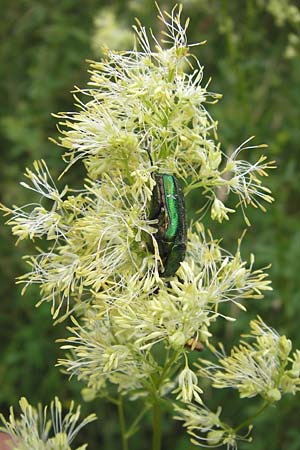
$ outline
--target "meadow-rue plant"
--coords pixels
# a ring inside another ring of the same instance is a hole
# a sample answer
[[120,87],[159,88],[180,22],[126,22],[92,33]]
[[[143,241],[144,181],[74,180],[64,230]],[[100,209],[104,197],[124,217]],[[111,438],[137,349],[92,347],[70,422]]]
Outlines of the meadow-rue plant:
[[[91,77],[88,89],[75,89],[76,112],[58,113],[61,136],[57,143],[65,149],[64,159],[67,165],[62,175],[81,160],[87,176],[80,190],[56,186],[45,161],[35,161],[33,170],[26,170],[27,181],[23,186],[39,194],[40,201],[22,207],[1,207],[10,217],[8,221],[18,241],[28,238],[35,242],[45,238],[48,249],[36,248],[36,254],[27,257],[31,270],[18,279],[26,287],[36,282],[41,288],[41,302],[50,302],[53,319],[57,321],[70,320],[69,336],[61,346],[67,353],[58,363],[68,374],[76,377],[83,383],[82,396],[89,401],[101,397],[116,404],[119,414],[123,450],[128,450],[130,437],[145,414],[153,409],[153,450],[161,449],[161,414],[165,406],[173,411],[176,419],[182,420],[195,445],[237,447],[237,440],[251,440],[252,416],[234,428],[220,420],[221,406],[214,414],[206,405],[204,377],[210,380],[212,387],[237,389],[241,398],[259,395],[264,401],[259,413],[288,393],[296,393],[300,384],[300,351],[291,353],[291,342],[258,319],[251,322],[251,334],[227,356],[222,346],[217,349],[213,326],[216,321],[235,320],[222,305],[229,302],[245,312],[248,299],[262,299],[265,291],[272,289],[264,268],[254,268],[254,254],[247,263],[241,256],[242,237],[238,240],[236,252],[232,254],[221,246],[221,240],[213,237],[199,220],[187,225],[183,196],[196,189],[206,198],[212,221],[229,220],[235,209],[228,207],[218,193],[220,189],[238,196],[236,208],[241,207],[246,223],[250,225],[244,210],[250,205],[265,211],[265,204],[273,201],[270,191],[261,182],[275,163],[261,156],[253,163],[238,159],[241,152],[266,145],[249,145],[250,137],[230,155],[222,150],[216,134],[217,124],[205,107],[222,97],[208,90],[209,82],[203,83],[203,67],[192,53],[192,47],[203,43],[188,44],[186,33],[188,22],[181,23],[181,7],[175,7],[170,13],[159,11],[159,19],[164,27],[161,42],[137,21],[135,46],[132,51],[118,52],[107,49],[102,62],[91,62]],[[124,409],[124,398],[133,401],[139,398],[145,405],[132,425],[126,428]],[[38,448],[67,449],[70,442],[67,426],[55,431],[54,444]],[[14,425],[8,426],[8,432],[20,441],[30,433],[21,421],[17,433]],[[204,349],[207,354],[193,365],[195,353]],[[26,404],[25,410],[37,419],[37,413]]]

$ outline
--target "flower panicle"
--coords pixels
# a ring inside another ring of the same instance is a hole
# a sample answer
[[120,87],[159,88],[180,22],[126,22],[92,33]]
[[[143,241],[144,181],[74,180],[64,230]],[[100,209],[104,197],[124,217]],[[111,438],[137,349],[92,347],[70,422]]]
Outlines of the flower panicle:
[[230,191],[238,195],[239,201],[237,207],[241,205],[245,221],[249,227],[250,223],[243,209],[250,205],[263,211],[266,212],[266,208],[262,202],[272,203],[274,199],[269,188],[262,186],[262,182],[261,178],[269,175],[268,171],[277,167],[275,161],[268,161],[266,155],[261,155],[255,163],[251,163],[248,161],[238,159],[239,153],[244,150],[263,148],[268,146],[264,144],[248,146],[247,143],[255,137],[251,136],[236,149],[230,156],[226,156],[227,162],[222,174],[226,175],[229,171],[232,175],[228,181],[227,186]]
[[[45,161],[41,160],[33,162],[33,170],[26,169],[25,176],[32,184],[21,182],[20,184],[24,187],[35,192],[41,196],[39,203],[31,203],[21,207],[14,206],[12,209],[0,204],[0,209],[4,211],[5,215],[10,215],[11,217],[6,223],[12,227],[12,233],[18,237],[17,243],[26,238],[33,240],[44,237],[48,240],[57,240],[61,237],[65,238],[65,234],[68,228],[66,221],[65,207],[64,206],[66,194],[69,190],[67,185],[60,193],[56,186]],[[52,206],[50,210],[46,209],[42,204],[43,199],[47,199],[52,201]]]
[[239,345],[233,347],[229,356],[227,356],[222,345],[220,347],[220,351],[213,347],[209,347],[218,359],[218,363],[202,360],[196,364],[199,369],[198,374],[207,377],[212,380],[212,385],[217,388],[232,388],[238,390],[241,398],[247,397],[250,398],[259,395],[268,403],[273,403],[279,401],[283,394],[291,393],[295,394],[300,388],[300,380],[297,360],[298,361],[299,352],[297,349],[290,358],[292,348],[291,341],[284,336],[279,335],[277,331],[265,324],[260,317],[250,322],[251,333],[243,336],[248,340],[242,340]]
[[25,174],[26,178],[28,178],[32,185],[24,182],[19,183],[24,187],[34,191],[42,196],[42,198],[45,197],[55,202],[60,203],[62,202],[62,199],[68,190],[68,186],[65,186],[62,192],[60,193],[57,188],[48,168],[46,162],[43,160],[37,160],[33,162],[34,171],[27,168]]
[[[28,207],[6,210],[12,217],[9,222],[19,240],[29,237],[32,241],[44,237],[49,241],[46,249],[37,248],[37,254],[27,258],[30,272],[18,279],[27,286],[34,283],[41,285],[41,302],[50,302],[53,318],[58,321],[71,314],[80,314],[80,321],[74,319],[68,339],[63,347],[69,354],[58,362],[68,374],[76,376],[86,384],[86,397],[90,398],[117,385],[122,394],[139,391],[145,396],[153,382],[153,373],[163,372],[165,378],[157,388],[158,393],[170,390],[168,375],[155,359],[155,346],[160,343],[176,361],[197,348],[187,345],[192,341],[209,346],[212,339],[211,326],[219,317],[236,320],[224,315],[223,303],[230,302],[245,311],[244,299],[262,298],[264,292],[271,289],[264,269],[254,269],[252,257],[249,265],[241,259],[240,242],[234,255],[227,252],[199,222],[190,227],[182,220],[184,228],[188,228],[187,249],[178,271],[167,279],[160,273],[163,256],[161,250],[162,236],[170,221],[166,208],[168,194],[164,188],[160,191],[161,201],[155,199],[156,174],[168,174],[185,182],[184,195],[196,188],[201,188],[211,205],[211,218],[220,222],[229,219],[234,210],[225,206],[225,198],[230,191],[238,195],[242,209],[248,205],[259,206],[261,201],[272,201],[271,194],[260,182],[272,165],[262,157],[254,165],[237,159],[241,150],[253,148],[246,141],[228,158],[217,141],[217,123],[206,109],[206,103],[215,103],[221,96],[210,91],[209,82],[203,82],[203,67],[191,51],[187,38],[188,21],[181,23],[181,7],[176,6],[169,14],[157,9],[166,32],[161,43],[138,22],[135,30],[140,47],[127,52],[107,51],[102,62],[91,62],[90,82],[86,89],[74,88],[75,112],[57,113],[60,136],[57,144],[65,149],[66,170],[81,160],[88,174],[80,191],[57,188],[44,161],[34,162],[34,170],[27,170],[26,176],[31,182],[21,184],[39,194],[41,201]],[[241,343],[231,356],[235,372],[229,376],[226,371],[227,357],[223,355],[217,368],[204,368],[219,387],[235,384],[245,397],[258,391],[266,395],[298,390],[299,354],[294,354],[289,370],[278,386],[268,373],[264,374],[262,347],[276,371],[285,357],[286,341],[272,345],[281,351],[279,361],[268,349],[273,338],[266,329],[265,335],[259,334],[252,345]],[[201,408],[201,389],[198,385],[198,374],[191,369],[187,361],[177,380],[176,398],[188,406],[193,400]],[[235,433],[217,422],[210,431],[209,440],[235,446]],[[249,364],[250,375],[243,378],[237,368]],[[168,250],[176,251],[177,230],[174,242],[168,243]],[[157,200],[157,216],[150,219],[152,207]],[[43,205],[43,199],[53,202],[49,211]],[[262,367],[257,376],[254,369],[260,363]],[[199,414],[210,416],[203,406]],[[192,73],[185,73],[188,65]],[[58,431],[62,441],[65,435]]]
[[195,401],[195,403],[186,403],[182,406],[174,405],[174,409],[176,414],[174,418],[184,422],[184,426],[191,437],[191,443],[196,446],[214,448],[226,445],[227,450],[237,450],[237,441],[244,441],[251,442],[252,440],[250,434],[253,426],[249,426],[248,430],[245,435],[241,435],[237,434],[236,430],[228,425],[220,419],[222,409],[220,406],[214,414],[206,405],[201,402]]
[[[22,397],[19,402],[21,413],[20,417],[16,418],[13,408],[10,409],[10,415],[7,421],[3,415],[0,415],[3,426],[0,430],[8,434],[10,437],[16,450],[71,450],[71,444],[80,430],[82,428],[96,419],[96,414],[91,414],[80,421],[80,407],[74,408],[74,403],[71,402],[68,412],[63,416],[61,403],[56,396],[50,405],[50,418],[47,406],[43,408],[39,403],[37,408],[30,405],[26,398]],[[87,444],[76,448],[76,450],[86,450]]]
[[119,385],[119,390],[125,393],[132,391],[143,390],[145,379],[158,370],[157,364],[148,352],[141,350],[138,342],[134,343],[127,340],[130,335],[130,331],[121,333],[117,326],[114,327],[114,309],[112,309],[112,313],[106,320],[102,318],[100,314],[87,316],[84,324],[79,324],[75,318],[72,319],[74,325],[68,329],[71,334],[69,338],[63,341],[64,343],[61,348],[68,351],[66,358],[58,360],[58,365],[62,367],[70,375],[76,375],[78,378],[86,383],[89,390],[89,394],[94,396],[109,385]]

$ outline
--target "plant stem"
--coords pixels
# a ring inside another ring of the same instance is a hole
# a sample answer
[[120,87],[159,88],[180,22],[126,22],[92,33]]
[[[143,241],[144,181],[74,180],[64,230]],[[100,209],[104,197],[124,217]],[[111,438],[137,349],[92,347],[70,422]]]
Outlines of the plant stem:
[[121,431],[122,441],[122,449],[124,450],[128,450],[128,439],[126,433],[126,429],[124,412],[122,396],[120,394],[118,401],[117,406],[118,404],[118,411],[120,427]]
[[161,409],[159,404],[157,400],[154,400],[153,407],[153,445],[152,449],[155,450],[161,450]]
[[176,360],[178,356],[178,352],[173,352],[175,353],[171,356],[172,357],[167,359],[166,363],[159,380],[159,386],[162,385],[163,382],[165,378],[168,374],[168,372],[169,370]]
[[133,422],[128,429],[126,433],[126,437],[127,439],[133,435],[137,431],[137,427],[139,423],[147,411],[149,410],[150,406],[148,405],[146,405]]
[[246,425],[250,424],[253,420],[254,419],[262,413],[270,404],[271,403],[266,402],[261,406],[262,407],[258,409],[256,413],[249,418],[247,419],[234,429],[235,432],[237,432],[241,429],[245,427]]
[[164,381],[164,380],[168,375],[170,369],[176,360],[178,356],[178,352],[174,352],[173,356],[169,358],[169,354],[167,357],[167,360],[164,368],[158,380],[154,383],[155,387],[153,393],[152,391],[153,397],[153,450],[161,450],[161,420],[162,414],[161,407],[158,400],[160,388]]

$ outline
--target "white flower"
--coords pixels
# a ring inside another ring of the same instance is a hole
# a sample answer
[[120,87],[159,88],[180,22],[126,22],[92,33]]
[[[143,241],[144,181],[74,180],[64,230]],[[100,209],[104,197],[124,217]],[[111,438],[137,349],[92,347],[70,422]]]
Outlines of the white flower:
[[152,357],[150,353],[144,351],[140,351],[138,346],[126,339],[126,333],[123,337],[118,331],[118,327],[114,328],[114,310],[112,310],[111,317],[104,320],[91,317],[85,321],[84,327],[73,318],[74,327],[68,329],[72,334],[62,348],[70,351],[67,358],[59,360],[59,364],[65,367],[67,371],[70,375],[75,374],[78,378],[86,383],[89,389],[89,394],[98,392],[105,388],[108,382],[119,386],[119,390],[125,393],[132,391],[145,390],[145,385],[149,382],[149,378],[153,373],[158,371],[158,365]]
[[226,207],[223,202],[216,197],[212,205],[211,212],[211,216],[213,220],[216,220],[221,223],[224,219],[229,221],[229,218],[228,213],[232,213],[236,211],[234,210]]
[[195,373],[189,368],[187,358],[186,359],[186,364],[184,369],[180,373],[178,377],[178,388],[173,392],[178,393],[176,398],[181,400],[185,403],[191,402],[194,398],[198,403],[201,403],[201,399],[199,394],[203,393],[202,389],[198,385],[198,379]]
[[[20,402],[21,414],[20,418],[15,418],[14,412],[11,407],[10,414],[8,422],[2,414],[0,417],[5,426],[0,429],[9,435],[13,442],[14,450],[71,450],[70,446],[76,436],[82,427],[95,420],[96,418],[95,414],[91,414],[80,422],[80,407],[74,408],[74,403],[72,402],[66,415],[62,416],[62,405],[56,396],[50,406],[51,418],[49,419],[47,408],[46,406],[43,410],[40,404],[37,409],[31,406],[25,398],[21,398]],[[76,448],[76,450],[86,450],[87,444]]]
[[262,203],[262,200],[270,204],[274,200],[269,189],[263,186],[262,185],[261,177],[268,176],[267,170],[275,168],[275,161],[266,161],[267,158],[263,155],[253,164],[247,161],[237,159],[237,157],[242,150],[249,149],[267,147],[264,144],[251,146],[244,146],[254,137],[252,136],[240,145],[228,158],[227,164],[222,173],[232,172],[232,177],[228,182],[228,186],[229,190],[235,193],[239,196],[240,200],[237,206],[241,205],[246,223],[250,225],[249,221],[246,216],[243,208],[251,205],[256,208],[258,207],[265,212],[266,210]]
[[[149,193],[149,189],[146,184],[142,187],[137,177],[137,193],[132,192],[131,188],[120,179],[116,183],[108,177],[104,182],[89,181],[77,199],[69,198],[60,205],[64,216],[61,220],[67,225],[61,227],[63,231],[55,233],[54,218],[59,222],[61,216],[53,212],[44,214],[39,210],[39,215],[35,214],[36,207],[27,219],[20,219],[15,211],[16,218],[10,222],[19,228],[14,232],[20,236],[27,234],[38,237],[43,234],[54,234],[56,238],[50,251],[26,258],[33,270],[19,278],[19,282],[25,283],[25,288],[32,283],[41,283],[43,296],[41,301],[52,301],[52,313],[55,319],[60,314],[69,314],[76,306],[76,298],[79,294],[81,302],[90,301],[92,297],[91,291],[95,293],[102,291],[103,287],[109,280],[110,286],[118,286],[123,276],[134,271],[140,273],[142,278],[146,273],[158,273],[159,254],[156,242],[152,235],[155,233],[155,221],[147,219],[147,209]],[[152,241],[155,255],[151,254],[147,248],[147,240]],[[52,217],[52,227],[46,227]],[[75,299],[73,303],[70,308],[70,299]]]
[[[31,271],[19,279],[26,286],[36,282],[41,285],[41,302],[49,300],[54,319],[61,320],[68,314],[78,314],[69,330],[71,334],[63,347],[69,354],[58,362],[72,375],[85,382],[84,395],[88,399],[117,390],[134,398],[141,396],[158,399],[174,390],[174,375],[185,354],[186,364],[178,376],[177,397],[184,401],[184,409],[177,410],[197,446],[201,443],[221,445],[236,449],[236,432],[219,420],[220,409],[214,414],[201,404],[197,375],[188,367],[189,341],[211,346],[211,324],[219,318],[234,320],[223,313],[222,304],[229,301],[245,311],[244,299],[262,298],[270,283],[263,269],[254,270],[254,256],[248,264],[242,260],[240,251],[241,239],[234,255],[227,252],[200,223],[188,226],[187,252],[177,272],[165,279],[159,271],[163,257],[160,253],[161,229],[167,228],[169,217],[149,219],[154,194],[155,174],[170,174],[185,183],[184,195],[199,187],[212,203],[212,217],[218,221],[227,220],[233,211],[215,197],[218,188],[237,193],[242,209],[249,204],[262,207],[261,200],[272,201],[269,191],[261,185],[261,178],[272,165],[262,157],[254,165],[236,159],[241,146],[228,159],[216,139],[217,124],[205,108],[206,103],[215,103],[221,96],[209,91],[209,82],[203,84],[203,67],[190,51],[194,44],[188,44],[186,33],[188,22],[181,24],[181,7],[174,7],[170,14],[158,12],[164,27],[164,43],[159,43],[139,22],[135,30],[141,48],[126,52],[106,51],[104,60],[91,63],[91,76],[88,89],[77,89],[74,96],[78,110],[58,114],[60,135],[59,143],[65,150],[66,172],[80,159],[88,172],[80,190],[57,189],[44,162],[35,162],[35,171],[26,171],[31,184],[23,183],[24,187],[31,189],[53,204],[49,211],[39,202],[28,208],[4,209],[13,216],[9,222],[18,238],[48,238],[48,247],[27,258]],[[290,371],[284,373],[279,382],[272,380],[270,371],[288,357],[289,345],[287,340],[281,339],[274,354],[253,348],[244,361],[236,349],[232,355],[234,374],[229,371],[226,357],[222,355],[220,367],[207,366],[204,371],[218,387],[237,386],[244,397],[254,395],[254,388],[271,401],[277,400],[282,392],[295,392],[298,388],[299,354],[295,355]],[[30,449],[49,450],[67,450],[72,438],[69,418],[63,427],[56,427],[54,436],[44,441],[38,433]],[[258,331],[257,345],[261,346],[273,338]],[[162,364],[157,357],[158,343],[163,349],[166,359]],[[249,363],[250,376],[242,375],[238,368]],[[163,200],[157,207],[162,212],[166,210]],[[56,402],[55,407],[60,418],[60,405]],[[191,405],[191,400],[197,401],[197,406]],[[176,251],[176,244],[168,248]]]
[[238,390],[241,397],[252,397],[259,395],[269,403],[278,402],[284,393],[296,393],[300,387],[299,371],[293,369],[297,368],[298,352],[295,352],[293,356],[294,360],[290,369],[287,365],[290,360],[291,343],[285,336],[281,336],[273,329],[269,327],[263,322],[261,318],[250,322],[251,330],[251,335],[245,336],[253,340],[254,338],[254,343],[250,343],[243,341],[237,346],[233,347],[229,356],[226,355],[223,347],[220,343],[220,351],[211,348],[219,360],[217,364],[208,361],[202,360],[198,362],[199,374],[210,378],[214,387],[219,388],[234,388]]
[[237,440],[251,441],[249,434],[252,428],[250,426],[248,432],[245,436],[238,436],[234,429],[229,426],[225,423],[221,421],[220,416],[222,410],[220,406],[215,413],[209,410],[202,402],[200,403],[196,401],[196,403],[187,403],[182,407],[175,405],[174,406],[176,414],[175,419],[185,422],[183,426],[187,428],[188,434],[192,436],[191,441],[194,445],[202,447],[219,447],[222,445],[226,445],[227,450],[237,450]]

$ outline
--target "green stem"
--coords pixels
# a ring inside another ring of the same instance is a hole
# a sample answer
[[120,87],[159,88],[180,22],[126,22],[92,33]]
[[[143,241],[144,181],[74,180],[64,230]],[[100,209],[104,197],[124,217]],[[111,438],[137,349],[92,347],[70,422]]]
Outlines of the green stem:
[[[117,406],[118,406],[119,402],[118,399],[116,399],[107,395],[105,398],[106,398],[106,400]],[[100,395],[99,398],[101,398]]]
[[267,403],[266,401],[262,406],[263,407],[259,408],[257,412],[249,418],[247,419],[234,429],[235,432],[237,432],[241,429],[245,427],[246,425],[251,424],[253,420],[263,412],[269,405],[268,401]]
[[169,370],[176,360],[178,356],[178,352],[174,352],[173,356],[170,358],[168,358],[168,360],[166,363],[161,375],[159,379],[159,384],[158,388],[161,386],[165,378],[168,374],[168,372]]
[[118,406],[118,411],[120,427],[121,431],[122,441],[122,449],[124,450],[128,450],[128,439],[126,433],[126,428],[124,412],[122,396],[120,394],[119,399],[117,404]]
[[133,421],[128,430],[126,433],[126,437],[127,439],[133,435],[137,430],[137,426],[141,420],[144,416],[147,411],[149,410],[150,406],[146,405],[143,409],[138,415],[134,421]]
[[153,445],[152,450],[161,450],[161,409],[159,404],[157,400],[154,400],[153,409]]
[[165,364],[164,368],[159,378],[154,384],[152,393],[153,397],[153,445],[152,450],[161,450],[161,420],[162,414],[161,407],[159,403],[159,394],[160,388],[163,383],[165,378],[167,377],[172,366],[176,360],[178,356],[178,352],[174,352],[172,357],[167,356],[167,360]]

